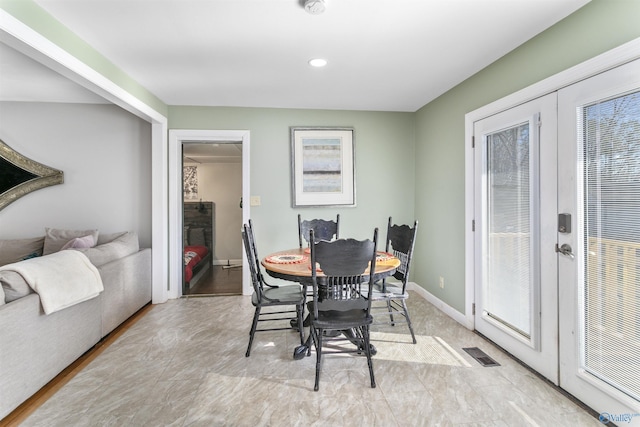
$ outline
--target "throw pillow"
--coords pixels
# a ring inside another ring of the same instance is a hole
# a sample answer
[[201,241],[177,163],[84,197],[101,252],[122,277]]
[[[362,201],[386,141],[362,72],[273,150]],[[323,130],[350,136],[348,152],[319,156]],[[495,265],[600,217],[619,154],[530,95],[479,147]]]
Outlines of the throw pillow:
[[62,250],[71,249],[90,248],[96,245],[92,235],[88,235],[83,237],[75,238],[66,243],[61,249]]
[[94,266],[99,267],[114,260],[119,259],[136,252],[139,251],[139,243],[137,234],[133,232],[126,232],[110,242],[86,249],[76,249],[78,250],[87,256],[90,261]]
[[66,243],[75,238],[91,235],[96,243],[98,239],[98,230],[68,230],[49,228],[45,228],[43,255],[46,255],[60,251]]
[[43,255],[44,237],[37,237],[37,238],[6,240],[0,240],[0,265],[5,265],[21,261],[30,258]]
[[8,303],[33,293],[33,291],[20,274],[14,271],[4,270],[0,270],[0,283],[3,289],[5,296],[5,302]]
[[5,304],[5,296],[4,291],[2,286],[0,286],[0,306]]

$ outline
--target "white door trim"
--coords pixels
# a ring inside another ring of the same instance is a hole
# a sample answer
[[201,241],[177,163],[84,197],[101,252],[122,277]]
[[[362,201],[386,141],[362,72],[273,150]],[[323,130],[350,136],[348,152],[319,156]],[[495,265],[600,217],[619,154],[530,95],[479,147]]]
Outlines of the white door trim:
[[466,114],[465,119],[465,248],[465,326],[470,329],[474,329],[474,318],[473,309],[475,300],[474,283],[475,264],[474,259],[474,233],[472,226],[475,202],[474,197],[474,156],[473,141],[474,123],[477,121],[520,104],[558,90],[562,88],[607,70],[611,69],[640,57],[640,37],[620,46],[507,96]]
[[[168,172],[169,180],[169,275],[168,298],[173,299],[181,297],[182,287],[182,271],[183,267],[182,246],[182,194],[183,190],[182,173],[182,142],[242,142],[242,196],[244,201],[242,211],[243,223],[247,223],[250,217],[250,162],[250,132],[246,130],[187,130],[177,129],[169,131],[169,168]],[[244,295],[250,295],[252,291],[250,285],[248,264],[243,261],[243,282],[242,291]]]

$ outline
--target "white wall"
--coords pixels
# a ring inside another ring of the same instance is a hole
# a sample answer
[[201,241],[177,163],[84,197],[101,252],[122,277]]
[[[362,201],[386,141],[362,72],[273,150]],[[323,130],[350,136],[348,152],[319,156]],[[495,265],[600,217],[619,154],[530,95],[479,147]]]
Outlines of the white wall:
[[64,183],[32,192],[0,210],[0,239],[43,236],[45,227],[73,229],[97,229],[105,233],[127,230],[138,232],[142,247],[151,247],[151,125],[116,106],[105,104],[80,104],[0,102],[0,137],[6,144],[27,157],[64,172]]
[[[208,163],[204,164],[184,163],[189,166],[197,166],[198,174],[198,197],[204,201],[212,201],[215,206],[215,231],[214,235],[215,241],[213,263],[218,264],[226,264],[227,260],[242,260],[242,240],[241,236],[242,220],[242,211],[239,204],[242,196],[242,163]],[[225,262],[216,262],[218,260]]]

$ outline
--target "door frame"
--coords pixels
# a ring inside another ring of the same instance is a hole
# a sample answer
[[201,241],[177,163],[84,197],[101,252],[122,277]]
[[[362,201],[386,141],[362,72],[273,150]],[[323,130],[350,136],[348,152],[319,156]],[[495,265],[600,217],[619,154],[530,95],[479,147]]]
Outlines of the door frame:
[[465,223],[465,301],[464,326],[471,330],[475,329],[474,313],[475,309],[475,234],[474,230],[475,210],[475,196],[474,143],[473,139],[474,131],[474,123],[479,120],[556,91],[562,88],[636,59],[640,58],[640,38],[631,41],[579,64],[468,113],[465,116]]
[[[557,362],[558,358],[557,339],[558,330],[557,271],[557,256],[554,252],[557,204],[556,190],[557,180],[557,107],[556,92],[548,94],[476,122],[476,161],[475,165],[479,178],[476,182],[476,194],[480,199],[476,205],[475,243],[479,261],[476,265],[476,312],[473,328],[537,371],[554,384],[558,384]],[[487,145],[486,136],[505,129],[511,129],[526,123],[529,127],[529,202],[530,239],[529,246],[529,285],[530,335],[528,339],[513,331],[499,321],[493,320],[482,311],[489,306],[480,293],[486,283],[487,266],[482,263],[489,242],[487,209],[490,203],[486,198],[489,185],[487,173]]]
[[[227,142],[242,143],[242,196],[245,201],[250,200],[250,130],[194,130],[172,129],[169,133],[169,168],[168,172],[169,180],[169,273],[168,296],[171,300],[181,297],[183,268],[182,211],[183,207],[182,156],[182,144],[186,142],[217,143]],[[243,253],[242,280],[242,295],[251,295],[248,264]],[[250,217],[250,203],[243,203],[242,212],[243,223],[247,223]]]

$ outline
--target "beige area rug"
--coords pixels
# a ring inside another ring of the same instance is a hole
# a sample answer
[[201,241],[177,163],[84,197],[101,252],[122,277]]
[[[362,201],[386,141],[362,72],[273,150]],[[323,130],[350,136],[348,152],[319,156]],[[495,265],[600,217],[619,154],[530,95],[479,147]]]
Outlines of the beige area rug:
[[376,359],[405,362],[444,365],[466,367],[472,367],[469,363],[440,337],[432,336],[416,336],[417,344],[407,341],[407,335],[378,332],[371,332],[371,342],[377,349]]

